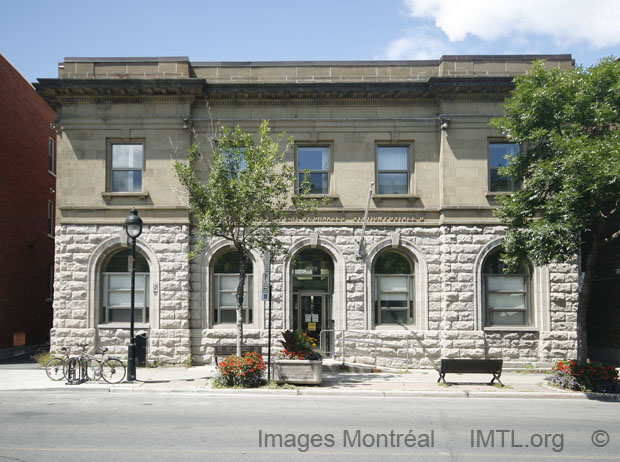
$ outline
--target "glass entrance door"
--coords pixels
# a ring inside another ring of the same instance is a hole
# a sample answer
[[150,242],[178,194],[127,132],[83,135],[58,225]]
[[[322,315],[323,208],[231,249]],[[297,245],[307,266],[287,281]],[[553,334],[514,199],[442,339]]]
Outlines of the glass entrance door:
[[331,305],[333,289],[333,272],[334,268],[332,258],[320,249],[309,248],[302,251],[295,256],[292,267],[293,291],[292,324],[293,330],[299,330],[316,339],[317,346],[324,352],[329,345],[320,345],[321,338],[320,334],[324,330],[333,329],[331,318]]
[[331,314],[329,308],[331,296],[325,293],[306,293],[303,292],[294,294],[293,326],[295,330],[299,330],[316,339],[317,346],[321,347],[320,344],[320,334],[322,330],[329,328]]

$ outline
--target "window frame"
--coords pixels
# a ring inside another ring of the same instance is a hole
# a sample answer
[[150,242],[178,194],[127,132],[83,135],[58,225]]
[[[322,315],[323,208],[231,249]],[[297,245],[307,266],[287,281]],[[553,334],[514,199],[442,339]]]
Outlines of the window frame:
[[56,155],[55,142],[54,138],[50,136],[48,139],[48,173],[55,175],[56,171]]
[[[110,321],[110,310],[131,310],[131,304],[108,307],[109,293],[124,293],[131,292],[131,288],[127,289],[110,289],[109,284],[110,276],[117,276],[122,275],[127,277],[131,277],[131,272],[103,272],[103,300],[101,310],[100,324],[127,324],[131,321]],[[142,289],[135,285],[135,293],[143,292],[143,305],[137,306],[134,299],[134,311],[142,310],[142,319],[136,319],[135,322],[138,323],[148,324],[150,319],[150,306],[149,299],[150,277],[150,272],[135,272],[136,280],[138,276],[143,276],[143,284]]]
[[[530,328],[534,326],[531,284],[532,272],[527,264],[521,269],[525,270],[518,273],[489,273],[484,270],[490,258],[498,258],[501,251],[501,247],[490,252],[484,259],[482,263],[483,319],[483,328],[513,330],[511,329]],[[489,300],[491,294],[499,294],[508,295],[517,294],[523,296],[524,304],[524,308],[491,307]],[[522,278],[524,282],[522,290],[489,290],[489,277],[511,279]],[[520,324],[491,324],[491,314],[497,312],[524,312],[524,323]]]
[[511,193],[517,191],[520,187],[520,185],[515,183],[507,177],[503,177],[498,174],[501,178],[506,179],[509,183],[508,189],[496,189],[492,180],[492,172],[493,170],[497,171],[501,166],[491,166],[491,145],[512,145],[517,146],[518,152],[514,155],[518,155],[522,152],[523,146],[518,143],[512,143],[504,139],[489,139],[487,145],[487,170],[488,192],[492,194]]
[[53,201],[52,200],[48,200],[47,209],[47,236],[51,238],[55,237],[54,236],[55,228],[54,218],[55,212],[55,205]]
[[[233,273],[216,272],[216,267],[221,258],[226,258],[226,255],[230,253],[236,259],[237,252],[233,249],[227,249],[216,254],[211,261],[211,268],[210,285],[211,289],[210,304],[210,326],[224,328],[231,327],[236,324],[236,314],[235,321],[229,322],[230,321],[222,322],[222,311],[225,310],[236,312],[236,294],[239,278],[239,272]],[[255,267],[254,262],[250,258],[247,265],[251,265],[252,272],[246,272],[244,288],[243,319],[243,324],[252,326],[256,323],[258,313],[254,304],[254,273]],[[235,281],[234,287],[230,289],[221,289],[221,281],[223,277],[232,277]],[[220,302],[222,292],[233,295],[234,299],[234,305],[221,305]]]
[[[232,289],[227,289],[223,290],[220,285],[220,282],[223,277],[234,277],[238,284],[239,277],[239,273],[214,273],[212,278],[213,284],[213,308],[212,312],[213,320],[212,324],[215,326],[230,325],[236,322],[222,322],[221,311],[234,311],[236,316],[236,296],[237,286]],[[247,325],[253,324],[254,318],[254,310],[252,292],[253,294],[253,274],[246,274],[244,289],[243,323]],[[221,305],[220,302],[222,292],[235,295],[235,305]]]
[[[144,184],[144,177],[146,162],[146,143],[144,139],[110,139],[108,142],[108,150],[106,174],[107,174],[107,192],[114,194],[141,194],[145,191]],[[138,145],[142,146],[142,164],[139,169],[137,168],[113,168],[113,153],[115,145]],[[114,188],[114,171],[141,171],[140,188],[138,191],[116,191]]]
[[299,160],[300,158],[299,151],[305,149],[326,149],[328,158],[327,161],[327,170],[310,170],[310,174],[327,174],[327,179],[326,181],[327,185],[325,192],[310,192],[310,195],[319,196],[331,195],[333,181],[332,177],[333,161],[333,143],[319,143],[315,144],[307,143],[300,143],[295,145],[295,171],[296,193],[299,193],[303,180],[301,179],[305,169],[300,171]]
[[[416,263],[414,259],[405,252],[400,249],[386,248],[379,253],[375,258],[372,268],[372,273],[374,286],[373,295],[373,311],[372,318],[374,327],[383,328],[393,326],[412,326],[416,324],[416,298],[415,273]],[[381,322],[383,312],[406,311],[401,307],[381,307],[382,294],[405,294],[402,290],[382,291],[382,279],[395,278],[406,278],[407,291],[406,294],[407,323]],[[379,260],[384,254],[389,252],[396,252],[402,255],[408,261],[411,271],[410,273],[376,273],[376,267]]]
[[[375,161],[376,191],[376,195],[392,196],[397,195],[407,196],[411,194],[412,187],[411,183],[412,173],[412,154],[411,143],[397,143],[393,144],[387,143],[382,143],[378,142],[375,146]],[[383,170],[379,169],[379,160],[380,150],[384,148],[406,148],[407,152],[407,170]],[[381,192],[381,183],[380,178],[382,173],[406,173],[407,178],[406,185],[407,190],[404,192],[393,193]]]

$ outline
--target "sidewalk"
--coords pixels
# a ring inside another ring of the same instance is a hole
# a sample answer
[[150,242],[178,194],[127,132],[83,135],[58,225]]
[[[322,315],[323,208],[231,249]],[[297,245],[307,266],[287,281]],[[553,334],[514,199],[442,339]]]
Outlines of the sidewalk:
[[620,395],[587,394],[560,390],[547,386],[544,380],[545,374],[506,372],[500,377],[505,387],[487,385],[490,378],[483,374],[447,374],[448,386],[437,384],[438,373],[433,370],[416,370],[392,372],[365,372],[363,368],[350,368],[358,372],[344,372],[339,370],[338,363],[328,363],[324,364],[323,383],[319,386],[298,386],[294,388],[225,389],[211,388],[210,380],[216,373],[215,366],[138,368],[136,381],[111,385],[104,382],[88,382],[78,385],[67,385],[64,381],[54,382],[47,377],[44,370],[33,365],[15,366],[0,366],[0,391],[51,390],[60,392],[85,391],[114,392],[147,392],[236,394],[267,394],[345,396],[413,396],[435,396],[466,398],[520,398],[585,399],[600,399],[620,401]]

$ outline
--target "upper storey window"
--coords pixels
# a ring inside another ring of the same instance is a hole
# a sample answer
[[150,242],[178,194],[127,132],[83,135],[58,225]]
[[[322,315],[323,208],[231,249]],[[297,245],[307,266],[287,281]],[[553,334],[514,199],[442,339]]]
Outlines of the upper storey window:
[[48,142],[48,171],[51,173],[55,173],[55,143],[53,138],[49,137]]
[[518,186],[511,178],[500,175],[498,169],[506,166],[510,163],[510,158],[519,154],[520,148],[519,144],[513,143],[508,143],[498,142],[489,144],[489,188],[490,192],[513,192],[518,189]]
[[144,143],[111,143],[111,150],[110,188],[112,192],[141,192],[142,188],[144,161]]
[[326,146],[322,147],[313,146],[311,147],[298,147],[297,152],[297,168],[299,188],[304,180],[305,171],[309,170],[309,179],[311,183],[310,194],[329,194],[330,171],[329,147]]
[[407,146],[377,146],[377,164],[378,194],[409,194],[409,151]]

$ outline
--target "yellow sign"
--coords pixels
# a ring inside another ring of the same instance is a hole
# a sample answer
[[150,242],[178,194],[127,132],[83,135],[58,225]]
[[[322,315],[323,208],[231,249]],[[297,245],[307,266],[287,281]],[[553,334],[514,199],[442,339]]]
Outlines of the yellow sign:
[[314,322],[310,322],[309,324],[308,322],[308,331],[316,331],[316,324],[318,324]]

